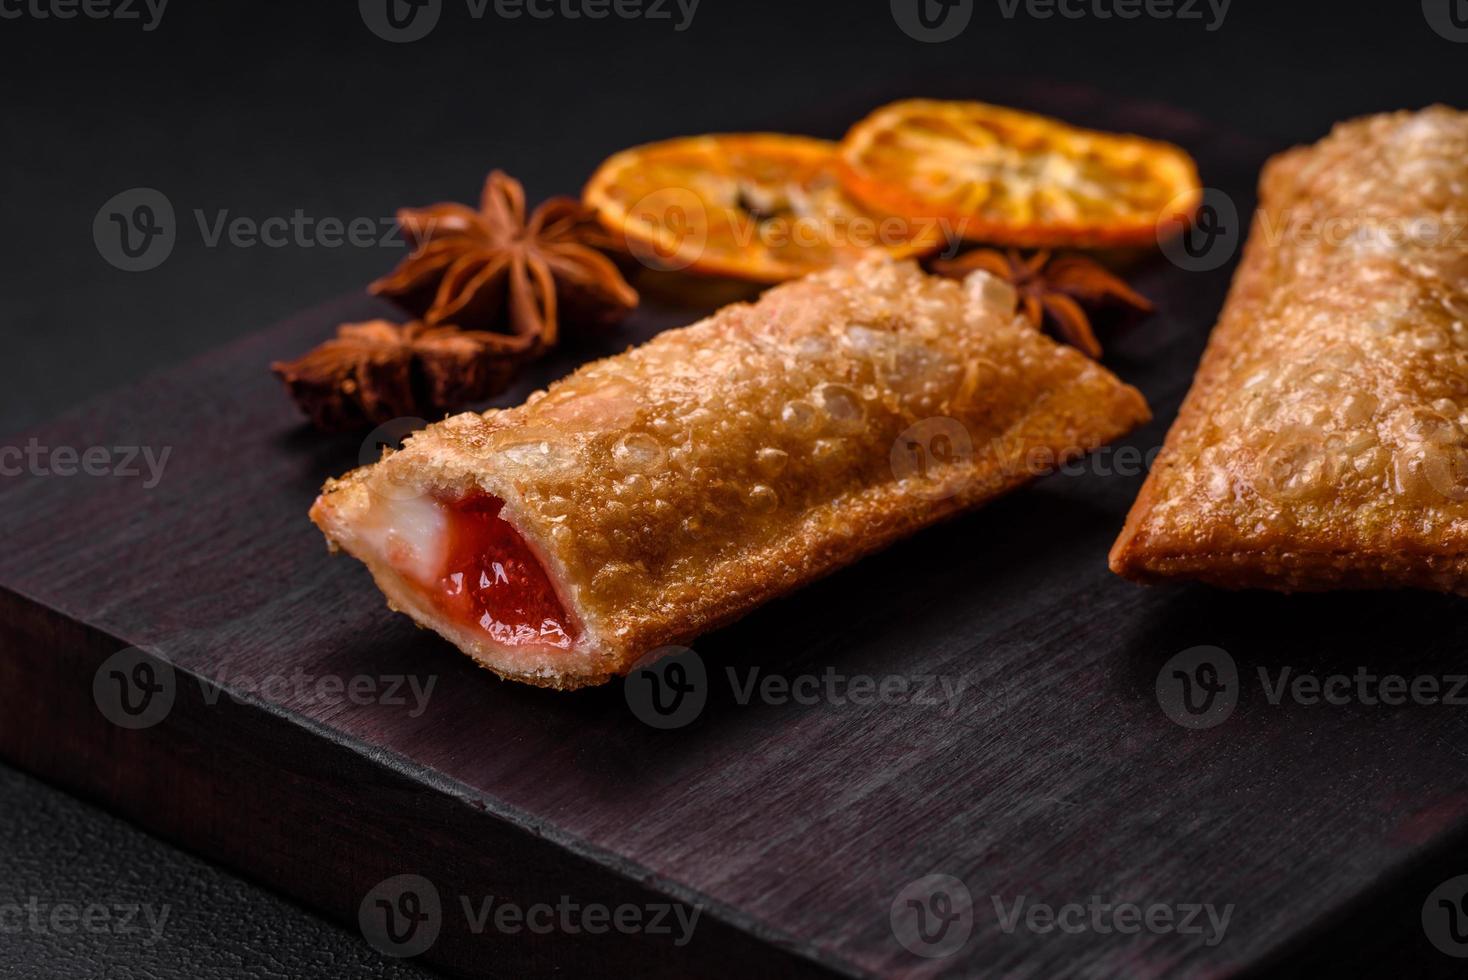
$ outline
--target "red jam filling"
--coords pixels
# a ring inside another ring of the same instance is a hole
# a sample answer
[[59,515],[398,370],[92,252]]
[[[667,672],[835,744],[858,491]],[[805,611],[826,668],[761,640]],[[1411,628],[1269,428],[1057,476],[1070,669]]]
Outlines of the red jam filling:
[[507,646],[537,645],[570,648],[575,632],[553,587],[541,565],[514,527],[498,516],[504,501],[486,494],[475,494],[458,500],[442,501],[449,516],[447,559],[433,599],[445,613],[467,624],[476,624],[496,641]]

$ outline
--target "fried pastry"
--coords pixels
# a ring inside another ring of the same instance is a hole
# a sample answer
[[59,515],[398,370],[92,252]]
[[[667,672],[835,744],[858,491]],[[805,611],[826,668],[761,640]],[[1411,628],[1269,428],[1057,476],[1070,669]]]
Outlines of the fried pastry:
[[364,561],[391,606],[443,635],[481,664],[508,678],[561,689],[601,683],[666,645],[682,643],[942,518],[974,506],[1133,428],[1149,416],[1140,394],[1076,351],[1052,342],[1015,315],[1012,289],[983,272],[961,283],[925,276],[914,264],[875,260],[775,287],[754,304],[739,304],[617,356],[587,365],[514,409],[455,415],[412,436],[401,450],[328,484],[310,512],[331,543]]
[[1304,590],[1409,586],[1468,594],[1468,183],[1468,115],[1441,106],[1344,122],[1319,144],[1290,150],[1269,162],[1262,176],[1260,202],[1240,269],[1185,403],[1110,555],[1114,571],[1142,582],[1191,577],[1222,586]]

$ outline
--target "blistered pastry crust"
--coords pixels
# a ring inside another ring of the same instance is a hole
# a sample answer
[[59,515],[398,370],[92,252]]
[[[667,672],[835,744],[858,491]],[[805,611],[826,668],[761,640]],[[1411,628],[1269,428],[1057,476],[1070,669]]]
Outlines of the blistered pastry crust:
[[[583,368],[513,409],[455,416],[413,435],[402,450],[327,485],[312,514],[331,540],[352,552],[351,528],[376,493],[426,492],[453,497],[476,488],[506,500],[503,513],[540,557],[582,633],[563,661],[522,671],[450,630],[439,629],[483,663],[518,680],[566,688],[605,681],[657,647],[685,642],[931,523],[1009,490],[1042,471],[1126,432],[1149,417],[1141,395],[1071,348],[1059,346],[1013,315],[1013,292],[981,272],[963,284],[924,276],[914,264],[875,260],[775,287],[754,304],[731,305],[706,320]],[[920,472],[906,461],[913,438],[927,446],[934,431],[952,435],[944,418],[957,420],[972,443]],[[395,594],[395,575],[373,570],[392,603],[429,627],[440,628],[422,604]]]
[[1296,590],[1403,585],[1468,594],[1468,120],[1468,113],[1437,107],[1348,121],[1316,146],[1293,149],[1268,163],[1261,181],[1261,200],[1239,272],[1187,400],[1111,554],[1113,570],[1140,581],[1189,576],[1224,586]]

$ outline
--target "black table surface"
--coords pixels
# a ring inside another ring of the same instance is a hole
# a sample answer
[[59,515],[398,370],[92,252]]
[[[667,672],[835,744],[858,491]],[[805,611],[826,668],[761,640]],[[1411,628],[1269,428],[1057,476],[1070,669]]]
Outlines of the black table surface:
[[[522,177],[532,198],[575,190],[603,156],[627,144],[698,131],[771,129],[834,137],[870,107],[907,94],[958,98],[997,77],[1041,77],[1175,106],[1280,146],[1317,138],[1338,118],[1435,102],[1468,105],[1468,47],[1434,30],[1432,1],[1351,6],[1239,2],[1171,6],[1174,16],[1123,18],[1109,1],[1053,5],[972,1],[971,22],[955,40],[927,44],[903,33],[887,0],[807,3],[717,0],[665,5],[669,18],[570,18],[578,3],[535,6],[550,17],[471,16],[472,5],[445,1],[439,25],[427,39],[395,45],[374,35],[351,3],[230,2],[166,6],[157,21],[142,2],[128,5],[140,18],[64,17],[65,3],[0,1],[0,206],[11,235],[3,247],[1,433],[19,432],[82,399],[260,328],[304,306],[359,288],[402,254],[397,242],[331,247],[309,230],[280,246],[211,240],[220,219],[365,219],[381,229],[398,206],[474,196],[487,169],[497,166]],[[407,976],[420,971],[373,954],[356,936],[21,774],[0,770],[0,808],[7,833],[0,842],[0,901],[134,904],[171,913],[156,943],[135,932],[59,934],[0,931],[0,976]],[[179,240],[166,262],[147,272],[126,273],[107,263],[94,242],[92,220],[109,197],[138,186],[161,190],[178,214]],[[1387,943],[1372,960],[1336,963],[1342,971],[1377,971],[1399,952]],[[1446,969],[1454,964],[1413,963],[1416,970]]]

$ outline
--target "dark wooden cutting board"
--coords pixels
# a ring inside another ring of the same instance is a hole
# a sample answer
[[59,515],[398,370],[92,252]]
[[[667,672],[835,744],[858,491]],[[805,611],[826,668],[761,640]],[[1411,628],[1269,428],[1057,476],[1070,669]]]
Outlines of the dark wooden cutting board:
[[[1409,593],[1284,598],[1186,587],[1142,589],[1111,576],[1104,557],[1142,478],[1098,467],[1051,477],[986,509],[916,538],[768,607],[695,645],[711,676],[707,704],[692,725],[659,732],[632,715],[621,685],[566,695],[504,683],[386,608],[360,565],[329,554],[304,514],[323,479],[355,465],[360,439],[323,437],[305,429],[266,365],[309,348],[340,322],[383,312],[356,298],[316,309],[180,368],[87,404],[34,434],[39,447],[169,447],[163,479],[28,475],[0,480],[0,749],[8,759],[355,926],[383,880],[407,873],[431,881],[441,901],[440,933],[423,958],[455,973],[593,975],[1225,975],[1358,947],[1367,931],[1402,926],[1412,955],[1451,963],[1430,947],[1414,919],[1432,885],[1468,869],[1460,858],[1468,824],[1468,713],[1458,707],[1270,704],[1254,675],[1259,668],[1445,675],[1458,668],[1468,629],[1459,601]],[[1160,444],[1221,304],[1232,266],[1189,272],[1154,254],[1132,268],[1134,283],[1160,306],[1152,319],[1106,334],[1108,365],[1147,394],[1158,419],[1125,443],[1145,450]],[[1162,108],[1116,105],[1086,91],[1039,88],[982,95],[1183,143],[1245,216],[1265,148]],[[694,934],[471,931],[459,896],[505,902],[700,906]],[[1234,905],[1222,942],[1198,934],[1006,931],[995,905],[1088,903]],[[964,690],[940,703],[742,703],[727,668],[739,675],[940,678]],[[1177,653],[1201,644],[1227,649],[1241,678],[1237,709],[1218,726],[1197,731],[1169,720],[1155,691],[1160,668]],[[890,912],[906,887],[934,873],[961,879],[971,898],[969,939],[946,957],[915,956],[897,940]],[[560,351],[503,404],[572,367],[703,312],[652,305],[621,333]],[[147,727],[120,727],[113,687],[152,677],[167,714]],[[362,677],[356,698],[291,680]],[[433,688],[421,713],[402,677]],[[151,676],[115,652],[142,649]]]

